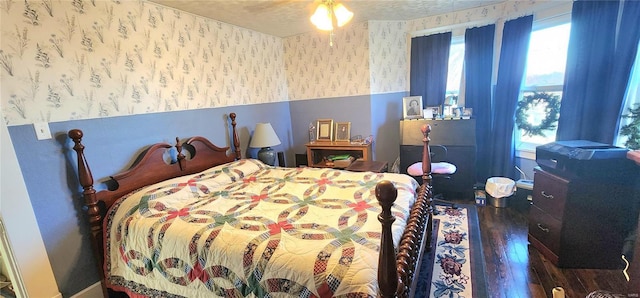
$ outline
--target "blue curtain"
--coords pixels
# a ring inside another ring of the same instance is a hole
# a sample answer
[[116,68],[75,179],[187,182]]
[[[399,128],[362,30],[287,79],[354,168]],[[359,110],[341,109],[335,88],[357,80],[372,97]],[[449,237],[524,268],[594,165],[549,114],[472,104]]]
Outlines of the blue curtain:
[[423,107],[432,106],[439,106],[443,104],[445,98],[448,67],[448,60],[451,43],[452,32],[431,35],[412,38],[411,43],[410,96],[423,96]]
[[[570,140],[581,139],[612,144],[617,133],[619,117],[622,111],[624,95],[638,44],[640,33],[640,3],[636,1],[624,1],[621,20],[618,20],[621,1],[574,1],[572,12],[572,24],[565,76],[563,95],[556,140]],[[616,39],[616,26],[620,21],[619,34]]]
[[[609,96],[613,102],[612,107],[604,117],[606,130],[603,134],[608,137],[600,139],[600,141],[609,144],[613,143],[617,135],[620,122],[620,115],[627,112],[624,109],[624,97],[629,84],[633,66],[640,41],[640,1],[624,1],[623,11],[621,18],[615,52],[615,60],[609,86]],[[614,132],[610,135],[606,132]],[[614,108],[619,105],[619,108]]]
[[494,112],[492,123],[492,132],[490,140],[490,155],[491,175],[514,178],[515,168],[514,132],[515,120],[515,111],[523,78],[532,26],[533,16],[527,16],[505,22],[503,33],[498,72],[493,108]]
[[[465,85],[465,107],[473,108],[473,116],[476,121],[476,148],[477,156],[482,157],[489,156],[490,147],[487,141],[491,135],[491,118],[492,113],[491,92],[491,82],[493,67],[493,53],[495,30],[495,24],[485,26],[467,29],[465,33],[465,55],[464,59]],[[478,158],[476,162],[476,181],[486,181],[490,176],[489,167],[489,160],[486,158]]]

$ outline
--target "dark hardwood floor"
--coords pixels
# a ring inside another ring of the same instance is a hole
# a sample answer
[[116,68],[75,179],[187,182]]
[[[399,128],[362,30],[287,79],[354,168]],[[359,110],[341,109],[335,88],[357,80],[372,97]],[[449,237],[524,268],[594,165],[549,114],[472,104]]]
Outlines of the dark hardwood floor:
[[[509,298],[524,297],[552,297],[552,291],[554,287],[562,287],[567,298],[585,297],[593,291],[600,290],[615,293],[626,293],[627,283],[621,270],[571,269],[565,269],[557,268],[533,247],[529,245],[527,238],[528,228],[527,216],[528,208],[524,206],[511,206],[504,208],[498,208],[488,205],[477,208],[480,222],[487,277],[487,286],[490,298],[499,297]],[[471,201],[459,201],[468,205]]]

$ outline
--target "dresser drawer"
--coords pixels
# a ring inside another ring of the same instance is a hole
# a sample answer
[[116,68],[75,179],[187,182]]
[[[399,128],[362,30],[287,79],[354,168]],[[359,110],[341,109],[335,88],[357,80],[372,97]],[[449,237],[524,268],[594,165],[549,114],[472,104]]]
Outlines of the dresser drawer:
[[546,246],[546,247],[557,255],[559,255],[560,251],[561,225],[562,225],[561,221],[557,220],[534,205],[529,209],[529,234]]
[[550,174],[546,172],[538,172],[535,173],[533,191],[533,201],[534,205],[555,218],[561,221],[564,209],[568,192],[569,182],[566,180]]

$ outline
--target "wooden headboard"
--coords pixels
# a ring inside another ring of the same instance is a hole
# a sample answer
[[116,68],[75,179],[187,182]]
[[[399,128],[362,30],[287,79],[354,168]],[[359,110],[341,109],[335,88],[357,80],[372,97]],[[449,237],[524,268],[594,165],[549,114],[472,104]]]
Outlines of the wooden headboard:
[[[75,144],[73,148],[77,153],[78,177],[83,189],[83,196],[91,229],[93,247],[99,264],[103,264],[104,249],[103,244],[103,220],[106,212],[117,199],[130,192],[148,185],[181,176],[197,173],[214,166],[230,162],[241,158],[240,145],[236,129],[236,114],[231,112],[229,116],[232,127],[231,138],[234,149],[231,154],[226,154],[230,147],[219,147],[202,137],[197,136],[189,139],[182,144],[176,136],[176,144],[172,146],[167,143],[159,143],[152,145],[143,151],[135,160],[134,164],[127,170],[111,177],[106,183],[110,188],[97,192],[94,188],[94,179],[84,153],[85,146],[81,143],[84,133],[79,129],[73,129],[68,132],[68,136],[72,139]],[[174,162],[165,162],[164,155],[175,147],[177,156]],[[189,152],[190,158],[183,154],[183,149]],[[104,279],[104,272],[100,270],[100,278]],[[103,282],[103,291],[106,292]]]

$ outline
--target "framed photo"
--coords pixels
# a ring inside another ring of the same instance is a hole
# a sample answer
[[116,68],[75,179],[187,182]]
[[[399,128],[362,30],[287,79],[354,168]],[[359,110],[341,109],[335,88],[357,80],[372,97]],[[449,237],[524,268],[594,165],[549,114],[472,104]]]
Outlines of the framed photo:
[[463,110],[462,117],[465,118],[469,118],[471,117],[473,113],[472,112],[473,109],[471,108],[464,108]]
[[316,128],[317,126],[317,141],[327,141],[329,142],[333,140],[333,119],[319,119],[318,118]]
[[444,118],[452,118],[452,107],[450,106],[444,106],[442,112],[443,119]]
[[452,108],[452,117],[455,118],[462,118],[463,114],[464,107],[454,107],[456,108]]
[[422,96],[411,96],[407,97],[403,97],[403,119],[410,119],[423,118],[423,111]]
[[424,110],[423,108],[423,117],[426,119],[430,119],[434,118],[433,112],[434,111],[429,108],[425,108]]
[[430,106],[432,107],[427,107],[428,110],[430,110],[430,117],[426,117],[425,115],[425,118],[435,119],[441,116],[440,106]]
[[335,141],[338,142],[344,141],[345,142],[349,142],[350,140],[350,127],[351,123],[349,122],[336,122],[335,127]]

